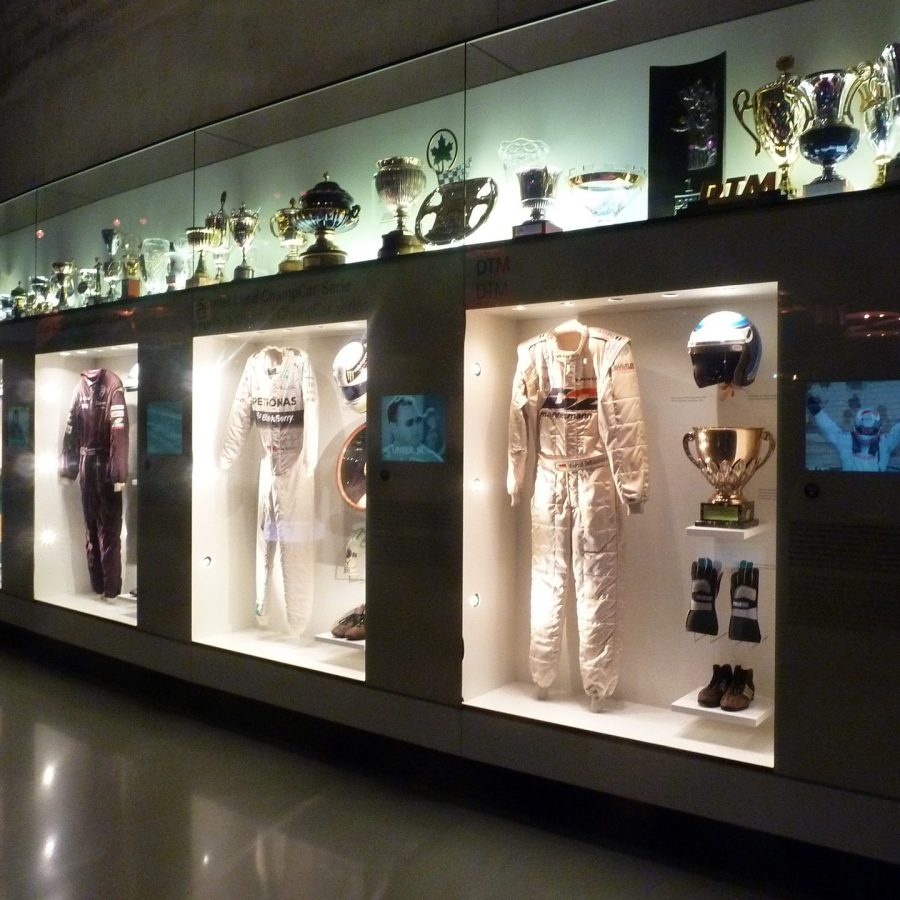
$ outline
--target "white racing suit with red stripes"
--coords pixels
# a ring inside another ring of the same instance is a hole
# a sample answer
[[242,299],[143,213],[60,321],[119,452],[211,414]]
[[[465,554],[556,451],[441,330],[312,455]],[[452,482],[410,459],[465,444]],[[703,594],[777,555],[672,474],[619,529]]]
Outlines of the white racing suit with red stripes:
[[[556,677],[563,633],[566,584],[571,570],[575,586],[582,682],[587,695],[600,700],[612,694],[617,682],[621,651],[617,623],[617,497],[628,513],[640,511],[647,495],[648,469],[645,434],[636,373],[628,339],[599,328],[570,323],[520,344],[510,412],[508,490],[515,506],[525,479],[530,455],[536,454],[536,470],[531,508],[532,542],[531,630],[530,667],[534,684],[548,689]],[[564,331],[578,342],[575,350],[561,350],[556,337]]]
[[268,347],[247,359],[226,426],[220,456],[220,466],[227,469],[238,456],[254,422],[265,453],[259,470],[258,499],[256,583],[256,618],[261,627],[268,626],[268,601],[277,549],[280,553],[287,627],[291,634],[300,634],[308,627],[312,610],[315,553],[313,475],[318,455],[318,399],[316,382],[307,352],[297,349]]

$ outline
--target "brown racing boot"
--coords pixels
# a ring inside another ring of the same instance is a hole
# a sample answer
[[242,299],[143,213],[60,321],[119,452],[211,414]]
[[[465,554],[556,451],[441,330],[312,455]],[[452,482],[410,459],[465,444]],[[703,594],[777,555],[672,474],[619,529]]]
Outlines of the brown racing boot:
[[740,666],[736,666],[732,683],[723,696],[721,703],[721,709],[732,712],[746,710],[754,699],[755,689],[753,682],[753,669],[744,669]]
[[732,683],[733,677],[732,667],[728,664],[718,665],[714,664],[712,677],[708,685],[700,690],[697,701],[700,706],[712,708],[719,707],[723,697],[729,689]]

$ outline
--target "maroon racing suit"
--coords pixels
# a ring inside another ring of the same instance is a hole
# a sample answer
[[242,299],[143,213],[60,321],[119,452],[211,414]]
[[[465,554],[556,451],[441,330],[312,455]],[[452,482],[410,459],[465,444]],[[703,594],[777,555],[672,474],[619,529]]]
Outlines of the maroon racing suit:
[[73,397],[63,439],[59,473],[66,480],[79,479],[86,532],[85,542],[88,570],[93,591],[109,599],[116,597],[122,590],[121,539],[122,523],[122,490],[128,478],[129,427],[123,384],[118,375],[108,369],[98,368],[83,372]]
[[579,636],[579,659],[584,690],[593,699],[602,700],[613,693],[618,679],[621,640],[617,632],[617,502],[629,513],[640,510],[647,496],[648,470],[645,435],[637,379],[628,339],[604,330],[571,322],[519,344],[510,415],[508,490],[515,505],[525,482],[529,458],[537,460],[531,508],[532,546],[530,671],[538,688],[548,689],[556,677],[563,633],[566,584],[571,570],[574,579]]
[[289,634],[301,634],[307,627],[311,617],[313,597],[315,524],[314,519],[314,473],[318,451],[318,399],[316,382],[308,354],[300,349],[268,347],[248,357],[225,428],[220,455],[220,466],[227,470],[239,454],[254,423],[265,454],[260,463],[258,493],[256,582],[256,620],[261,628],[269,625],[268,601],[277,550],[280,554],[283,583],[285,615]]

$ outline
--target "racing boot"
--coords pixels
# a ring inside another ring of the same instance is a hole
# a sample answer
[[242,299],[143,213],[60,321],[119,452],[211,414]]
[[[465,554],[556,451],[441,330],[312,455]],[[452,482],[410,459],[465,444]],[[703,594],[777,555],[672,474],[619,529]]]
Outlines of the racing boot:
[[746,710],[754,699],[755,691],[753,680],[753,669],[744,669],[740,666],[736,666],[733,680],[723,697],[720,705],[722,710],[733,712]]

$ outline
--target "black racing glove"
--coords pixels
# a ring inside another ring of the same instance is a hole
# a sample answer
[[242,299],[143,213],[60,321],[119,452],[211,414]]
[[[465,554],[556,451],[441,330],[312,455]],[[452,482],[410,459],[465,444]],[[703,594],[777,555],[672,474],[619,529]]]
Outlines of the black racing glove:
[[715,600],[719,591],[722,576],[721,565],[708,558],[701,558],[691,564],[691,605],[685,625],[687,631],[702,634],[716,635],[718,631],[718,622],[715,606]]
[[810,393],[807,397],[807,408],[811,416],[817,415],[821,410],[823,405],[820,397]]
[[731,640],[760,643],[761,638],[757,615],[759,576],[759,569],[752,562],[744,560],[740,562],[738,569],[731,575],[731,614],[728,633]]

